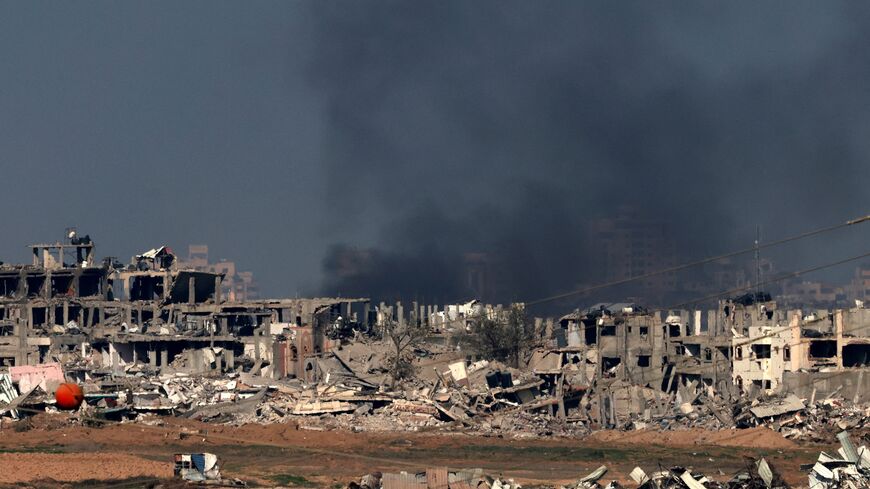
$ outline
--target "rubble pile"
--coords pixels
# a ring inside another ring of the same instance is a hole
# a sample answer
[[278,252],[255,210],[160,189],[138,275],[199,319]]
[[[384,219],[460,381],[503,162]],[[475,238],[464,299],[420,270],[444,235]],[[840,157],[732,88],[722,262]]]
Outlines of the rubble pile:
[[[793,395],[743,397],[731,401],[712,387],[693,381],[678,385],[671,394],[621,381],[585,386],[572,383],[576,364],[547,363],[550,353],[534,356],[524,370],[489,361],[469,362],[449,348],[432,346],[418,354],[417,376],[394,384],[381,366],[387,344],[370,341],[348,344],[312,359],[313,382],[298,378],[275,379],[245,371],[203,375],[180,372],[152,373],[136,367],[92,377],[85,384],[84,415],[117,420],[135,420],[146,414],[181,416],[213,423],[295,423],[308,430],[395,431],[446,430],[516,438],[585,436],[596,429],[641,430],[727,429],[766,426],[793,440],[822,442],[832,440],[837,431],[863,429],[870,418],[870,407],[835,398],[805,400]],[[0,376],[1,401],[7,406],[0,415],[17,416],[12,407],[20,405],[35,409],[52,409],[50,389],[39,389],[47,380],[35,374],[23,382]],[[54,365],[57,372],[50,374],[64,378],[59,363]],[[12,402],[25,390],[28,395]]]
[[430,468],[425,471],[417,473],[402,472],[398,473],[389,473],[373,472],[362,477],[359,482],[352,482],[346,487],[350,489],[405,489],[410,488],[431,489],[521,489],[522,486],[511,479],[494,478],[486,475],[482,469],[453,471],[443,467]]
[[638,466],[631,472],[630,477],[637,483],[639,489],[788,489],[789,487],[764,458],[751,462],[746,470],[736,474],[726,482],[718,482],[700,473],[693,473],[684,467],[673,467],[667,470],[661,470],[648,475]]
[[[790,489],[789,485],[785,483],[779,474],[763,458],[756,461],[752,461],[747,469],[736,474],[726,482],[718,482],[702,474],[693,472],[683,467],[674,467],[648,474],[638,466],[629,474],[638,489]],[[375,472],[363,476],[359,482],[351,482],[346,489],[401,489],[405,488],[436,489],[521,489],[520,485],[513,480],[490,477],[485,475],[482,469],[451,471],[446,468],[430,468],[423,472],[415,473],[402,472],[397,474]],[[608,467],[603,465],[592,472],[570,484],[559,486],[535,486],[565,489],[621,489],[625,488],[617,481],[604,482],[604,477],[608,471]],[[838,488],[851,486],[818,486],[818,489]]]
[[870,405],[848,402],[842,399],[832,398],[816,401],[812,399],[807,400],[801,399],[794,395],[777,396],[763,400],[744,401],[735,406],[735,420],[738,427],[757,426],[765,426],[780,433],[787,439],[809,442],[829,442],[834,440],[837,433],[846,430],[860,431],[870,426]]
[[844,431],[838,434],[837,438],[841,444],[836,457],[821,451],[817,462],[813,466],[801,468],[810,470],[809,478],[809,489],[856,489],[870,487],[870,451],[863,445],[856,448],[851,439],[848,432]]

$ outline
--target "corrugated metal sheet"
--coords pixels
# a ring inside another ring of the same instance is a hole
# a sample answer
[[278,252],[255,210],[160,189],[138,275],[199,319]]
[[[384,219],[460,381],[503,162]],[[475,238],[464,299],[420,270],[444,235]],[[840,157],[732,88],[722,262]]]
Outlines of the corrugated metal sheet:
[[426,476],[428,489],[449,489],[448,474],[447,468],[443,467],[433,468],[427,469]]
[[704,485],[699,482],[693,477],[689,471],[685,471],[680,477],[681,479],[686,485],[690,489],[706,489]]
[[383,475],[382,484],[383,489],[427,489],[427,485],[425,479],[421,480],[414,474],[400,473],[387,473]]
[[795,395],[791,394],[782,399],[759,405],[750,409],[753,415],[759,418],[763,418],[772,417],[799,411],[805,408],[803,401]]
[[[0,400],[4,405],[9,403],[18,397],[19,394],[13,385],[11,377],[9,374],[0,374]],[[18,415],[17,410],[12,410],[11,413],[12,417],[17,419]]]
[[758,463],[757,469],[759,475],[765,483],[768,488],[772,487],[773,475],[772,471],[769,465],[763,457]]
[[602,465],[594,471],[581,479],[579,482],[594,482],[600,479],[606,474],[608,470],[606,466]]

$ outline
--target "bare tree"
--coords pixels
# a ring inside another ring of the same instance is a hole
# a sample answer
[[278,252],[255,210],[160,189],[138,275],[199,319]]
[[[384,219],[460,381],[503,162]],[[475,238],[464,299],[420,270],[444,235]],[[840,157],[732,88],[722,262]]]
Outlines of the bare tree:
[[495,318],[481,317],[472,322],[466,341],[474,352],[482,357],[488,359],[503,361],[514,367],[518,367],[521,357],[533,347],[538,336],[533,323],[529,319],[522,304],[513,304],[505,314]]
[[414,349],[423,342],[430,331],[427,325],[413,316],[408,321],[401,323],[392,318],[386,320],[382,326],[383,337],[388,340],[392,348],[387,358],[387,367],[391,377],[393,387],[398,381],[412,377],[415,372],[414,359]]

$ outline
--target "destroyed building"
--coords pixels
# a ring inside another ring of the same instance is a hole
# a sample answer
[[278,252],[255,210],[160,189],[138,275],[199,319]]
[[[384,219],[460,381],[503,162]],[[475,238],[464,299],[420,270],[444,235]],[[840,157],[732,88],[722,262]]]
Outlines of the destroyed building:
[[[739,428],[768,425],[788,437],[821,440],[840,430],[870,426],[870,419],[858,404],[867,401],[866,371],[870,362],[869,316],[863,306],[835,311],[780,310],[769,295],[758,291],[722,301],[709,310],[649,310],[635,303],[603,303],[574,311],[558,319],[523,317],[523,327],[534,331],[521,359],[488,357],[469,347],[481,324],[503,324],[525,305],[490,305],[474,300],[458,304],[371,304],[368,299],[337,298],[238,300],[226,296],[222,273],[186,267],[166,245],[141,252],[125,264],[111,258],[97,260],[93,240],[70,233],[64,242],[32,245],[32,264],[0,266],[0,415],[14,417],[55,408],[48,391],[64,379],[84,385],[82,412],[106,418],[136,420],[157,414],[183,416],[210,422],[286,422],[294,419],[326,429],[383,430],[453,427],[480,432],[532,436],[580,436],[598,428],[632,429]],[[386,327],[421,326],[424,338],[407,349],[414,373],[400,382],[391,377],[390,356],[394,347],[384,332]]]
[[319,353],[329,341],[325,335],[337,318],[344,317],[348,321],[368,321],[368,301],[364,299],[279,299],[248,301],[230,300],[222,295],[223,274],[180,267],[178,259],[168,247],[162,246],[137,255],[126,266],[111,257],[97,262],[94,243],[89,236],[79,237],[71,230],[64,242],[31,245],[33,256],[31,265],[0,265],[0,366],[34,365],[54,361],[62,361],[83,377],[97,371],[118,371],[131,366],[146,366],[154,371],[224,372],[234,370],[239,362],[250,362],[258,373],[276,377],[295,376],[301,372],[304,356]]

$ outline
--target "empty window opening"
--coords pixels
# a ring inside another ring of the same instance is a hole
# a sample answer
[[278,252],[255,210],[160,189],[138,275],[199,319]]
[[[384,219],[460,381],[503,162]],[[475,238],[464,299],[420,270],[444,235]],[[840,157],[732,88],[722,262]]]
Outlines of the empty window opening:
[[744,359],[743,358],[743,352],[742,347],[736,347],[735,350],[735,359],[740,360]]
[[89,274],[82,274],[79,278],[79,290],[77,291],[78,295],[82,297],[97,296],[101,294],[101,285],[102,279],[101,275],[87,273]]
[[762,359],[767,359],[771,358],[771,345],[759,344],[755,344],[751,346],[753,354],[754,354],[755,358]]
[[15,297],[17,293],[19,285],[19,280],[17,276],[15,277],[5,277],[0,280],[0,295],[10,298]]
[[681,326],[678,324],[672,324],[674,325],[669,325],[669,336],[672,337],[677,337],[681,336]]
[[603,336],[615,336],[616,334],[616,326],[614,325],[610,325],[608,326],[602,326],[600,330],[600,335]]
[[641,337],[645,337],[648,336],[649,332],[649,327],[647,327],[643,326],[639,328],[639,333]]
[[593,324],[587,324],[587,322],[582,322],[583,326],[586,345],[593,345],[597,344],[597,327]]
[[848,344],[843,347],[842,355],[844,367],[863,367],[870,366],[870,344]]
[[785,361],[790,361],[791,359],[791,353],[790,346],[785,346],[783,349],[783,357]]
[[27,288],[27,292],[29,297],[37,297],[41,294],[42,290],[45,280],[45,275],[39,276],[28,276],[26,279]]
[[163,280],[162,276],[155,277],[143,276],[137,276],[132,278],[132,282],[130,285],[130,299],[135,301],[138,300],[158,300],[163,298]]
[[621,362],[621,358],[617,357],[602,357],[602,367],[606,376],[611,377],[615,376],[617,370]]
[[639,355],[637,358],[637,366],[640,367],[649,367],[651,364],[651,356],[647,355]]
[[712,350],[709,348],[705,348],[704,351],[704,360],[709,362],[712,361]]
[[837,350],[837,344],[835,340],[819,340],[810,342],[810,349],[809,354],[811,358],[832,358],[836,356]]
[[46,307],[33,307],[32,310],[33,326],[44,325],[46,322],[47,316]]
[[53,276],[51,280],[51,297],[66,296],[75,296],[75,291],[73,285],[73,276]]

